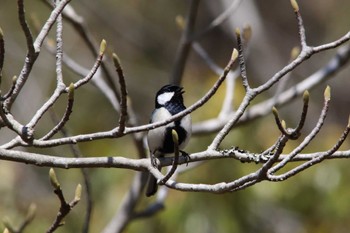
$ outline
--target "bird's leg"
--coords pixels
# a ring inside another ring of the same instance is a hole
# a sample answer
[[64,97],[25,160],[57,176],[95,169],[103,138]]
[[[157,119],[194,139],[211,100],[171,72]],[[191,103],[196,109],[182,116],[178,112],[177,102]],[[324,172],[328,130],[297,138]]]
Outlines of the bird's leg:
[[188,153],[184,151],[180,150],[182,156],[184,156],[186,161],[186,165],[187,167],[190,160],[190,157]]
[[154,153],[150,153],[150,158],[152,166],[158,168],[159,166],[159,164],[156,157],[155,157]]
[[160,162],[158,158],[161,157],[165,156],[157,150],[152,153],[150,153],[150,157],[152,166],[158,169],[159,170],[161,170],[161,166]]

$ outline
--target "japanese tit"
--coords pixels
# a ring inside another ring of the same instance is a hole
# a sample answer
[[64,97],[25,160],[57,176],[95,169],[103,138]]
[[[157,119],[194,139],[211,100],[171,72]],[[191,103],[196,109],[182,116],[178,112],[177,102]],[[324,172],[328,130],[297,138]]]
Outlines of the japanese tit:
[[[178,135],[179,149],[182,150],[187,144],[191,136],[192,130],[191,115],[187,115],[182,118],[163,126],[153,129],[148,132],[147,139],[152,161],[156,157],[162,157],[168,154],[174,153],[174,145],[172,137],[172,130],[174,129]],[[151,123],[163,121],[180,112],[186,109],[183,102],[183,88],[175,85],[164,85],[157,93],[155,99],[155,109],[152,114],[150,122]],[[151,196],[155,194],[157,190],[157,179],[150,174],[146,196]]]

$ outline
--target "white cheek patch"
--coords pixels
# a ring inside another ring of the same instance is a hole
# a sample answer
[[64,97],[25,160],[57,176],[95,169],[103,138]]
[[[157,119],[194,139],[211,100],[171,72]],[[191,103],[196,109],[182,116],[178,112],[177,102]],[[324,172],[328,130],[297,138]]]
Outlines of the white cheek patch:
[[158,96],[157,99],[158,104],[163,105],[164,105],[171,100],[174,95],[174,92],[168,92],[164,93]]

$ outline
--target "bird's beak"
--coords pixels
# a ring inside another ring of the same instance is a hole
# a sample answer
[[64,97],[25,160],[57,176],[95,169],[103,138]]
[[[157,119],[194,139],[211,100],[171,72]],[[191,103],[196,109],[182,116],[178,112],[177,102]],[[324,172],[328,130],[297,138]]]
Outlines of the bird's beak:
[[180,87],[178,91],[178,93],[182,95],[183,94],[186,92],[183,90],[183,87]]

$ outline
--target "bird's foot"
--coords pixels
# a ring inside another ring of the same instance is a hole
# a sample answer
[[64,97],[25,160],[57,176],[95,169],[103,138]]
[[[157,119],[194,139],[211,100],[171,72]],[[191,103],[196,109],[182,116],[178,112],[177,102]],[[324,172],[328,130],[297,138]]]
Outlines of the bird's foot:
[[182,156],[185,157],[186,163],[186,165],[187,167],[190,160],[190,157],[188,153],[184,151],[180,150]]

